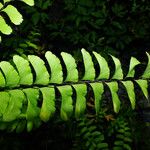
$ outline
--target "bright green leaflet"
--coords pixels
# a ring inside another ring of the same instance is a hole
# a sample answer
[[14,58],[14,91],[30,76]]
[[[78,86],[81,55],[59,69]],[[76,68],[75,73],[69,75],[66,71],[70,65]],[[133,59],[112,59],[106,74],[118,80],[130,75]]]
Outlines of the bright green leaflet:
[[134,85],[132,81],[121,81],[125,87],[128,95],[129,99],[130,100],[132,109],[135,109],[135,100],[136,102],[135,98]]
[[143,92],[146,98],[148,99],[148,81],[146,80],[138,79],[140,80],[135,80],[135,81],[139,86]]
[[47,52],[46,52],[45,56],[48,62],[51,72],[50,84],[51,83],[58,83],[59,84],[63,82],[63,76],[62,67],[60,63],[60,60],[53,54],[51,54],[53,53],[49,51]]
[[70,118],[73,112],[73,107],[72,103],[73,104],[72,98],[73,90],[72,92],[72,87],[70,85],[66,85],[64,86],[57,86],[58,89],[61,95],[61,107],[60,114],[62,119],[66,121],[67,120]]
[[95,52],[93,52],[93,53],[97,60],[100,68],[100,72],[98,77],[96,78],[99,79],[109,79],[110,74],[110,70],[107,62],[101,55]]
[[12,33],[12,30],[10,26],[6,24],[6,23],[2,16],[0,14],[0,31],[4,34],[8,35]]
[[30,66],[29,67],[29,62],[23,58],[17,55],[16,54],[13,58],[13,62],[14,62],[18,71],[20,78],[20,84],[25,85],[29,85],[33,84],[33,77]]
[[45,64],[44,61],[37,56],[31,55],[29,55],[28,58],[32,65],[36,73],[36,77],[35,84],[47,85],[49,82],[49,74],[44,64]]
[[1,10],[7,14],[13,24],[14,23],[16,25],[17,25],[21,24],[23,20],[22,16],[14,6],[10,5],[8,5],[5,9]]
[[118,91],[118,83],[116,82],[110,82],[105,84],[109,85],[108,86],[110,90],[112,98],[114,110],[114,112],[118,113],[120,108],[120,101],[117,93]]
[[84,78],[83,76],[82,80],[94,80],[95,78],[95,74],[94,63],[93,63],[91,55],[84,49],[81,50],[83,57],[85,71]]
[[24,94],[25,93],[28,103],[26,113],[27,117],[26,115],[27,120],[31,120],[31,121],[35,119],[35,118],[39,116],[40,110],[41,109],[37,106],[37,102],[39,98],[39,90],[37,89],[29,88],[27,89],[23,89]]
[[0,92],[0,120],[4,119],[2,118],[4,113],[5,113],[6,110],[9,103],[9,99],[10,97],[8,93],[9,92]]
[[0,69],[0,87],[5,87],[5,79]]
[[12,121],[18,118],[21,113],[21,110],[23,102],[25,98],[24,93],[20,90],[11,90],[8,92],[10,97],[9,100],[7,108],[4,113],[3,116],[3,121],[8,122]]
[[86,84],[77,84],[73,85],[73,86],[76,92],[76,97],[75,112],[75,116],[76,118],[80,118],[84,113],[86,109],[86,98],[85,97],[87,93],[87,88]]
[[20,78],[17,72],[14,68],[10,63],[6,61],[2,61],[1,63],[0,61],[0,67],[2,70],[5,76],[6,82],[6,86],[11,87],[15,87],[20,84],[19,83]]
[[135,66],[136,66],[141,63],[136,59],[137,58],[131,57],[129,68],[129,69],[128,73],[126,77],[134,77],[135,73]]
[[147,66],[142,76],[142,78],[150,78],[150,57],[149,53],[146,52],[146,53],[148,60]]
[[112,58],[114,62],[115,66],[115,71],[113,76],[112,79],[123,79],[123,72],[121,66],[120,60],[117,58],[111,55]]
[[95,107],[96,113],[98,116],[101,106],[101,102],[102,98],[101,100],[102,96],[103,92],[104,92],[104,88],[103,83],[90,83],[91,86],[93,90],[95,99]]
[[4,2],[4,3],[12,1],[13,0],[3,0]]
[[67,76],[65,80],[65,81],[69,81],[76,82],[78,81],[78,75],[77,66],[75,62],[75,60],[70,54],[62,52],[61,55],[66,66],[67,70]]
[[3,7],[3,5],[0,1],[0,9],[4,8]]
[[34,0],[20,0],[22,1],[30,6],[34,6]]
[[41,93],[42,91],[43,100],[41,109],[40,113],[40,117],[42,121],[47,122],[53,115],[56,109],[55,106],[55,91],[53,86],[51,87],[46,87],[40,88]]

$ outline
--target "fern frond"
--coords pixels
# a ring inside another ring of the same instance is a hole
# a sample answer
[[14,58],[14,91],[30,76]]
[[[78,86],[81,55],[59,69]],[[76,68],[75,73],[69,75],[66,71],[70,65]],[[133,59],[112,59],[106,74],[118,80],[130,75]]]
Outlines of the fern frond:
[[[68,53],[62,52],[61,55],[67,70],[66,79],[64,76],[64,68],[62,67],[62,63],[59,58],[55,56],[52,52],[48,51],[45,55],[45,59],[43,60],[39,57],[34,55],[30,55],[26,58],[16,55],[13,58],[13,63],[5,61],[0,62],[0,122],[7,127],[8,122],[12,123],[12,130],[16,128],[20,125],[12,122],[16,122],[21,119],[26,120],[27,128],[29,132],[35,125],[35,120],[38,120],[39,124],[42,121],[46,122],[54,115],[56,110],[57,97],[58,90],[60,93],[60,98],[61,102],[60,109],[60,115],[63,120],[69,120],[74,114],[76,118],[80,118],[86,110],[86,95],[88,95],[88,87],[90,86],[93,92],[95,101],[94,100],[96,114],[99,114],[100,108],[101,110],[102,95],[105,95],[106,89],[104,88],[105,84],[110,90],[114,110],[117,114],[121,106],[121,103],[118,92],[119,88],[119,83],[122,83],[126,90],[133,109],[135,108],[136,102],[134,84],[138,84],[146,98],[148,98],[148,92],[149,68],[149,64],[150,58],[148,54],[148,63],[146,68],[142,76],[138,79],[134,80],[135,70],[135,66],[140,65],[138,60],[132,57],[130,63],[129,70],[127,75],[125,78],[121,66],[119,59],[112,56],[112,59],[115,65],[114,75],[110,79],[110,69],[107,62],[99,53],[93,52],[94,56],[97,60],[98,64],[100,68],[100,72],[97,78],[95,72],[94,63],[91,54],[84,49],[82,49],[83,61],[85,69],[84,70],[84,76],[79,78],[79,73],[75,59]],[[73,94],[75,96],[73,99]],[[81,81],[78,79],[81,78]]]
[[79,138],[79,143],[77,144],[81,146],[79,147],[80,146],[75,146],[80,148],[78,148],[76,149],[88,150],[86,149],[91,150],[104,150],[108,149],[108,144],[104,141],[104,137],[103,133],[102,133],[97,129],[96,125],[93,124],[93,120],[88,120],[90,119],[82,118],[84,119],[80,119],[78,123],[78,131],[79,129],[77,137]]
[[131,130],[127,122],[128,121],[126,121],[123,119],[119,120],[117,120],[115,121],[119,123],[116,125],[118,128],[116,131],[115,139],[114,143],[113,150],[120,150],[118,149],[123,150],[130,150],[132,149],[131,146],[132,141]]

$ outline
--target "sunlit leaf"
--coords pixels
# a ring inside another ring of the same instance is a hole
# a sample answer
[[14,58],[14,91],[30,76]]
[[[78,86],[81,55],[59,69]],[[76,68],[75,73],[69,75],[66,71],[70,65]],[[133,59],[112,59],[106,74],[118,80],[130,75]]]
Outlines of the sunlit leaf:
[[3,5],[0,1],[0,9],[4,8],[3,7]]
[[149,53],[146,52],[146,53],[148,60],[147,66],[142,76],[142,78],[150,78],[150,57]]
[[40,84],[45,85],[49,83],[49,74],[44,64],[45,64],[44,61],[37,56],[32,55],[28,55],[28,58],[34,69],[36,73],[36,77],[35,84]]
[[95,78],[95,72],[94,65],[92,59],[92,58],[88,52],[84,49],[81,50],[83,57],[85,71],[84,78],[83,76],[82,80],[94,80]]
[[90,83],[91,86],[93,90],[94,94],[95,102],[95,106],[96,114],[98,115],[101,108],[101,104],[102,98],[101,100],[102,96],[103,92],[104,92],[104,88],[103,83]]
[[[0,118],[3,117],[3,115],[7,109],[7,105],[8,107],[10,97],[8,92],[0,92]],[[0,120],[1,120],[2,119],[0,119]]]
[[5,79],[1,71],[0,72],[0,87],[5,87]]
[[51,72],[50,83],[58,83],[58,84],[63,82],[63,76],[62,67],[60,63],[60,60],[53,54],[51,53],[53,52],[47,51],[45,55],[46,58],[48,62]]
[[4,3],[12,1],[13,0],[3,0],[4,2]]
[[11,87],[15,87],[19,85],[20,78],[17,72],[14,68],[10,63],[6,61],[2,61],[1,63],[0,61],[0,67],[2,70],[5,76],[6,82],[6,86]]
[[26,113],[27,117],[26,115],[27,120],[33,121],[35,118],[39,116],[40,112],[40,108],[37,106],[39,97],[39,91],[38,89],[30,88],[26,88],[28,89],[23,89],[23,93],[24,92],[28,103],[27,104],[27,108]]
[[137,58],[131,57],[129,68],[129,69],[128,73],[126,77],[134,77],[135,73],[135,66],[136,66],[141,63],[136,59]]
[[138,79],[140,80],[135,80],[136,82],[139,86],[143,92],[146,98],[148,99],[148,81],[146,80]]
[[3,114],[3,121],[9,122],[14,120],[18,118],[21,113],[21,111],[24,99],[25,99],[24,93],[20,90],[10,90],[9,93],[10,98],[9,99],[8,103],[7,108]]
[[42,121],[47,122],[50,118],[51,117],[52,117],[56,109],[55,106],[55,94],[54,87],[42,87],[44,88],[40,88],[40,89],[42,93],[43,101],[42,100],[42,105],[40,113],[40,117]]
[[63,86],[57,86],[58,90],[60,91],[61,97],[61,106],[60,110],[61,108],[60,112],[61,118],[64,120],[68,120],[71,116],[73,112],[73,105],[72,96],[73,92],[71,86],[67,85]]
[[30,6],[34,6],[34,0],[20,0],[22,1],[28,5]]
[[112,79],[123,79],[123,72],[121,66],[120,60],[117,58],[111,55],[112,58],[114,62],[115,66],[115,71],[113,76]]
[[6,24],[6,23],[3,17],[0,15],[0,31],[4,34],[8,35],[12,33],[12,30],[10,26]]
[[62,52],[61,54],[64,62],[66,66],[67,70],[67,76],[65,80],[65,81],[69,81],[76,82],[78,81],[78,75],[77,66],[75,62],[75,60],[70,54]]
[[134,89],[134,85],[132,81],[121,81],[125,87],[130,101],[132,109],[135,109],[135,102],[136,102]]
[[118,83],[116,82],[110,82],[105,84],[109,85],[108,86],[110,90],[112,98],[114,110],[117,114],[118,113],[120,108],[120,101],[118,95]]
[[80,118],[84,113],[86,108],[86,98],[85,97],[87,93],[87,88],[86,84],[77,84],[73,85],[73,86],[76,92],[76,97],[75,112],[75,116],[76,118]]
[[14,23],[16,25],[17,25],[21,24],[23,20],[22,16],[18,10],[13,6],[12,5],[8,5],[5,9],[1,10],[7,14],[13,24]]
[[93,53],[97,60],[100,68],[100,72],[98,77],[96,78],[99,79],[109,79],[110,71],[107,61],[99,54],[95,52],[93,52]]
[[18,71],[20,78],[20,82],[19,80],[20,84],[26,85],[30,85],[33,84],[33,75],[31,71],[31,69],[29,65],[29,62],[23,58],[17,55],[13,56],[13,61],[15,64]]

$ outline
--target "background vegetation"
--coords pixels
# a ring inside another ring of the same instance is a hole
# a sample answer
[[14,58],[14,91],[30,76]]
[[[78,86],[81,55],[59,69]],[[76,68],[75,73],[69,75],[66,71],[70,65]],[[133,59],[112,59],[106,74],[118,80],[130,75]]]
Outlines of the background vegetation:
[[[128,65],[130,56],[135,56],[144,64],[146,61],[145,51],[149,51],[150,45],[150,20],[149,22],[150,14],[150,0],[128,0],[124,1],[116,0],[36,0],[34,8],[24,4],[12,2],[12,4],[24,15],[24,22],[19,26],[15,26],[12,34],[8,36],[2,35],[3,41],[0,45],[0,60],[10,60],[15,53],[22,55],[27,54],[35,54],[41,57],[47,50],[51,50],[54,54],[59,54],[62,50],[73,54],[77,61],[81,62],[80,49],[83,47],[89,51],[97,51],[103,55],[112,54],[120,58],[125,69]],[[29,148],[32,149],[35,147],[38,149],[48,149],[55,145],[56,149],[71,149],[75,139],[73,132],[72,133],[73,135],[68,134],[68,129],[74,131],[77,127],[73,124],[68,122],[68,126],[63,122],[58,120],[46,125],[44,124],[41,128],[29,134],[24,133],[17,135],[15,134],[1,133],[0,142],[2,149],[9,149],[10,145],[14,149],[20,150]],[[134,137],[133,147],[138,150],[148,150],[150,146],[148,143],[148,135],[143,133],[144,137],[145,138],[141,139],[143,130],[146,126],[146,122],[150,122],[150,120],[143,120],[143,106],[145,109],[145,104],[142,103],[142,97],[139,96],[138,107],[137,111],[134,114],[129,111],[126,116],[130,126],[132,127],[132,133]],[[105,129],[108,128],[115,129],[109,126],[113,125],[112,116],[108,122],[105,116],[110,115],[112,112],[107,112],[103,117],[102,127]],[[105,134],[108,139],[113,136],[114,132],[106,130]],[[150,133],[149,125],[147,125],[146,133]],[[5,144],[9,142],[9,144]]]

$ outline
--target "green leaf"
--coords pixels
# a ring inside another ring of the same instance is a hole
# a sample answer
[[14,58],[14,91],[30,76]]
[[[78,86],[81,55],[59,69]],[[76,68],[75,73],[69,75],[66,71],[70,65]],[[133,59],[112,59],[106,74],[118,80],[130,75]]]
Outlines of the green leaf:
[[0,2],[0,9],[2,9],[4,5]]
[[9,101],[10,97],[8,92],[0,92],[0,121],[1,119],[1,118],[5,112],[9,103]]
[[143,92],[146,98],[148,99],[148,81],[146,80],[138,79],[140,80],[135,80],[135,81],[139,86]]
[[142,78],[150,78],[150,57],[149,53],[146,52],[148,58],[148,62],[145,70],[142,76]]
[[73,107],[72,103],[73,105],[72,96],[73,92],[71,86],[67,85],[63,86],[57,86],[58,90],[60,91],[61,97],[61,109],[60,114],[61,112],[61,118],[66,121],[67,120],[70,118],[73,112]]
[[1,10],[7,14],[13,24],[14,23],[16,25],[17,25],[21,24],[23,20],[22,16],[14,6],[10,5],[8,5],[5,9]]
[[49,74],[45,66],[45,65],[44,61],[37,56],[32,55],[28,55],[28,58],[32,65],[36,73],[36,77],[35,84],[47,85],[49,82]]
[[94,80],[95,78],[95,72],[94,65],[92,59],[92,58],[88,52],[84,49],[81,50],[82,54],[84,63],[85,71],[84,78],[83,76],[82,80]]
[[103,83],[90,83],[91,86],[93,90],[95,99],[95,108],[97,116],[98,115],[100,110],[101,104],[101,99],[102,101],[101,97],[102,98],[103,91],[104,93],[104,88]]
[[5,87],[5,79],[1,71],[0,72],[0,87]]
[[73,84],[73,89],[74,87],[76,93],[76,97],[75,112],[75,116],[76,118],[80,118],[84,113],[86,108],[86,98],[85,97],[87,92],[87,88],[86,84],[75,84],[74,86]]
[[15,64],[19,74],[20,78],[20,84],[25,85],[29,85],[33,84],[33,77],[30,66],[29,67],[29,62],[23,58],[17,55],[13,56],[13,61]]
[[12,33],[12,30],[10,26],[6,24],[6,23],[2,16],[0,14],[0,31],[4,34],[8,35]]
[[44,88],[40,88],[41,93],[42,91],[43,100],[41,109],[40,113],[40,117],[42,121],[47,122],[53,115],[56,109],[55,106],[55,94],[54,87],[42,87]]
[[2,61],[1,63],[0,61],[0,67],[2,70],[5,76],[6,82],[6,86],[11,87],[15,87],[19,85],[19,82],[20,78],[17,72],[14,68],[10,63],[6,61]]
[[3,121],[8,122],[12,121],[18,118],[21,113],[21,109],[23,104],[23,102],[25,98],[24,93],[20,90],[12,90],[8,91],[8,92],[10,96],[9,101],[7,107],[7,108],[4,113],[3,116]]
[[63,76],[62,67],[60,63],[60,60],[53,54],[49,51],[47,52],[46,52],[45,56],[48,62],[51,72],[50,84],[51,83],[58,83],[59,84],[63,82]]
[[95,52],[93,52],[93,53],[97,60],[100,68],[100,72],[98,77],[96,78],[99,79],[109,79],[110,71],[107,61],[99,54]]
[[110,82],[105,84],[109,85],[108,86],[110,90],[112,98],[114,110],[114,112],[118,113],[120,108],[120,101],[118,95],[117,91],[118,93],[118,83],[116,82]]
[[131,57],[129,68],[129,69],[128,73],[126,77],[134,77],[135,73],[135,66],[136,66],[141,63],[136,59],[137,58]]
[[67,70],[67,76],[65,80],[65,81],[69,81],[76,82],[78,81],[78,75],[77,66],[75,62],[75,60],[70,54],[62,52],[61,55],[66,66]]
[[117,58],[111,55],[110,55],[112,58],[114,62],[115,66],[115,71],[113,76],[112,79],[123,79],[123,72],[121,66],[120,60]]
[[22,1],[28,5],[30,6],[34,6],[34,0],[20,0]]
[[136,102],[135,98],[134,85],[132,81],[121,81],[125,87],[128,94],[129,99],[131,103],[132,109],[135,109],[135,100]]
[[4,3],[12,1],[13,0],[3,0],[4,2]]
[[23,89],[24,94],[25,93],[28,103],[26,112],[26,116],[27,120],[30,120],[31,121],[35,119],[35,117],[38,117],[40,113],[40,109],[37,105],[37,102],[39,98],[39,90],[37,89],[30,88],[26,89]]

